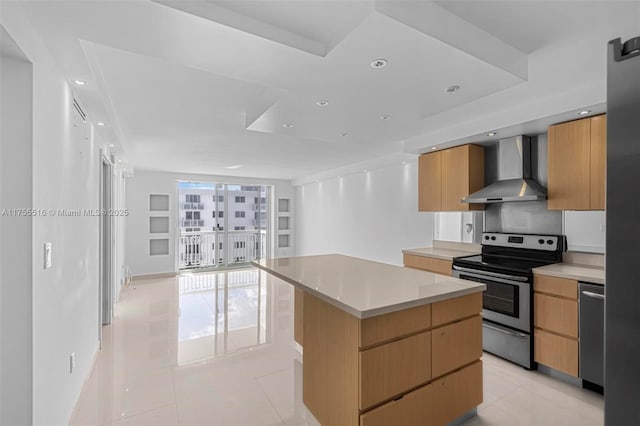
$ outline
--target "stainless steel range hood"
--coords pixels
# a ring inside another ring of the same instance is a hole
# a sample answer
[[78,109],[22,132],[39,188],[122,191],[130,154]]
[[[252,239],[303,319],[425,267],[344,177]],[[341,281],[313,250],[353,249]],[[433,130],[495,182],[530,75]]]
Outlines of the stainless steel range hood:
[[545,200],[547,196],[547,190],[532,179],[531,154],[531,139],[526,136],[517,136],[500,140],[498,150],[498,181],[462,199],[462,203],[490,203]]

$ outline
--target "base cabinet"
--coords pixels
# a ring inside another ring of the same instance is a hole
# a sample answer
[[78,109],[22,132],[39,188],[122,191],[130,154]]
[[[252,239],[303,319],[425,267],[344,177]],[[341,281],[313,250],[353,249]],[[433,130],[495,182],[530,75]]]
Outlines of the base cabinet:
[[303,402],[322,425],[354,426],[359,425],[424,425],[443,426],[482,403],[482,324],[480,314],[482,307],[481,292],[364,319],[359,319],[306,292],[304,298]]
[[404,266],[412,268],[450,276],[452,272],[452,261],[421,256],[416,255],[404,254],[403,259]]

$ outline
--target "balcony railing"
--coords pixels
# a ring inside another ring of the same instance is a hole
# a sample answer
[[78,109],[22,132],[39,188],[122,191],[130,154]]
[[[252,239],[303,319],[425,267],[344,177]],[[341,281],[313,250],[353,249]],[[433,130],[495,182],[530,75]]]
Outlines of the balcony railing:
[[202,210],[204,209],[204,205],[203,203],[189,202],[184,202],[182,206],[182,210]]
[[183,227],[204,226],[204,220],[200,219],[185,219],[183,220],[182,221],[182,225]]
[[221,267],[250,262],[249,261],[266,257],[266,231],[230,231],[226,232],[204,231],[202,232],[184,232],[179,237],[179,269],[214,267]]

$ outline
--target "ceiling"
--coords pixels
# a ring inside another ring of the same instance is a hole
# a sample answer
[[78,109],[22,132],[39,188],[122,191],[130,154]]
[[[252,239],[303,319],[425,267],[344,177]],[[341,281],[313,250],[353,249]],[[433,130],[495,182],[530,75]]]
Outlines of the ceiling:
[[[434,145],[450,144],[494,129],[513,129],[519,123],[532,122],[584,106],[601,104],[606,60],[593,54],[593,45],[604,46],[611,35],[630,36],[640,25],[640,2],[430,1],[249,0],[245,1],[184,0],[96,1],[58,1],[26,2],[22,5],[69,80],[82,79],[89,84],[74,88],[93,121],[107,124],[96,129],[101,140],[112,145],[132,168],[190,173],[294,179],[401,152],[421,152]],[[385,67],[374,69],[369,63],[382,57],[388,61]],[[461,88],[451,94],[444,90],[452,84]],[[316,105],[321,99],[329,102],[324,106]]]

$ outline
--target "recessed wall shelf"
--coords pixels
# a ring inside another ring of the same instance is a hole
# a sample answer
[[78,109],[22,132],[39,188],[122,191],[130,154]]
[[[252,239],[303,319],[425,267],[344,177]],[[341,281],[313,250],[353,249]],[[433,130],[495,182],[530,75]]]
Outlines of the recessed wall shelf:
[[169,255],[169,239],[164,238],[162,239],[150,239],[149,251],[149,255],[152,256]]
[[169,195],[165,194],[150,194],[149,199],[150,202],[149,207],[150,211],[164,211],[169,212]]
[[286,198],[282,198],[278,199],[278,212],[281,213],[289,213],[290,211],[290,199]]
[[283,231],[288,231],[290,228],[290,218],[287,216],[282,216],[278,218],[278,230]]
[[169,233],[169,216],[158,216],[156,217],[149,217],[149,233]]
[[287,234],[282,234],[278,235],[278,247],[281,248],[286,248],[290,246],[289,235]]

